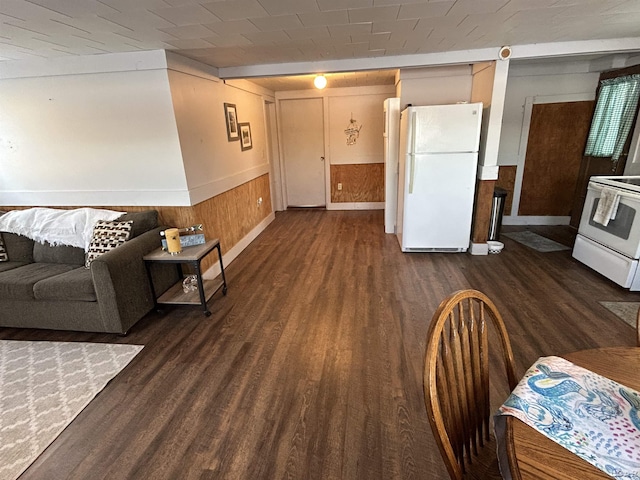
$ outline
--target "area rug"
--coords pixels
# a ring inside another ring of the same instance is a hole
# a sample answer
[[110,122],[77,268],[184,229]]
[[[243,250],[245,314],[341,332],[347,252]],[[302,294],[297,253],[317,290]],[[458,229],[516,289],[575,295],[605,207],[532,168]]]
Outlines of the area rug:
[[138,345],[56,342],[36,342],[0,340],[0,480],[15,480],[46,448],[107,384],[117,374],[144,348]]
[[529,247],[537,251],[546,253],[550,252],[566,250],[570,250],[570,248],[566,246],[542,236],[530,231],[521,231],[515,232],[502,233],[502,235]]
[[640,307],[640,302],[616,302],[600,301],[599,303],[609,310],[621,319],[630,325],[634,328],[636,327],[636,319],[638,311]]

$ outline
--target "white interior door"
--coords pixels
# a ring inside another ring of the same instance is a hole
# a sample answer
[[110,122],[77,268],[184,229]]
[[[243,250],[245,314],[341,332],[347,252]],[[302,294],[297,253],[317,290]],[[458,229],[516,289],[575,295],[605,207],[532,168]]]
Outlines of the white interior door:
[[320,97],[311,99],[280,100],[280,119],[287,197],[287,206],[326,206],[325,193],[324,137],[323,101]]

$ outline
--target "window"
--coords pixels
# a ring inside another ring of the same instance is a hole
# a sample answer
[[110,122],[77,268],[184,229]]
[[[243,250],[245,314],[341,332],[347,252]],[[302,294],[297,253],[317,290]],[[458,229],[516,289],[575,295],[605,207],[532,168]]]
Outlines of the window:
[[640,95],[640,74],[636,74],[601,80],[600,90],[585,150],[585,156],[602,157],[611,157],[613,161],[617,161],[620,156],[633,122],[636,112]]

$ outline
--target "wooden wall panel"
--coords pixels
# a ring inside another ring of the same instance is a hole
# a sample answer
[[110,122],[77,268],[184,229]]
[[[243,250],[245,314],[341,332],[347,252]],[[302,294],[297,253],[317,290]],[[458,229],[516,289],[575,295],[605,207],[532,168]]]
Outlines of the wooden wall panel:
[[495,187],[496,180],[478,180],[476,187],[476,194],[473,223],[472,239],[473,243],[486,243],[488,238],[488,233],[490,221],[494,187]]
[[[181,228],[202,222],[206,239],[219,238],[223,254],[233,247],[272,212],[269,179],[269,175],[265,174],[233,189],[211,198],[194,206],[181,207],[161,206],[108,206],[94,207],[120,211],[128,211],[133,212],[154,209],[159,212],[159,223],[164,226]],[[202,263],[203,270],[207,269],[217,261],[217,256],[211,253]],[[0,207],[0,210],[8,210],[30,208],[25,206],[17,207]],[[261,197],[263,201],[260,207],[256,201]],[[61,207],[54,208],[79,208],[75,206]],[[158,246],[162,239],[158,238]]]
[[515,185],[517,169],[517,166],[500,166],[496,187],[499,187],[507,191],[507,196],[505,200],[504,215],[510,215],[513,201],[513,197]]
[[573,205],[573,199],[585,145],[590,125],[594,104],[593,100],[576,102],[537,104],[533,104],[519,207],[519,215],[550,216],[570,216]]
[[[384,163],[375,163],[373,164],[347,164],[331,165],[330,169],[331,181],[331,199],[332,203],[358,202],[384,202]],[[338,183],[342,183],[342,190],[338,190]]]

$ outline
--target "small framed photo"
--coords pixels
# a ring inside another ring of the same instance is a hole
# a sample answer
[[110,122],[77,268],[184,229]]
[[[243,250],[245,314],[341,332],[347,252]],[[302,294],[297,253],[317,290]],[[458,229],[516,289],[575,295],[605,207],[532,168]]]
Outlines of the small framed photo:
[[228,141],[235,141],[240,139],[238,125],[236,106],[236,104],[224,103],[225,115],[226,127],[227,131]]
[[239,123],[238,125],[240,133],[241,147],[242,151],[248,150],[252,148],[252,139],[250,125],[249,123]]

